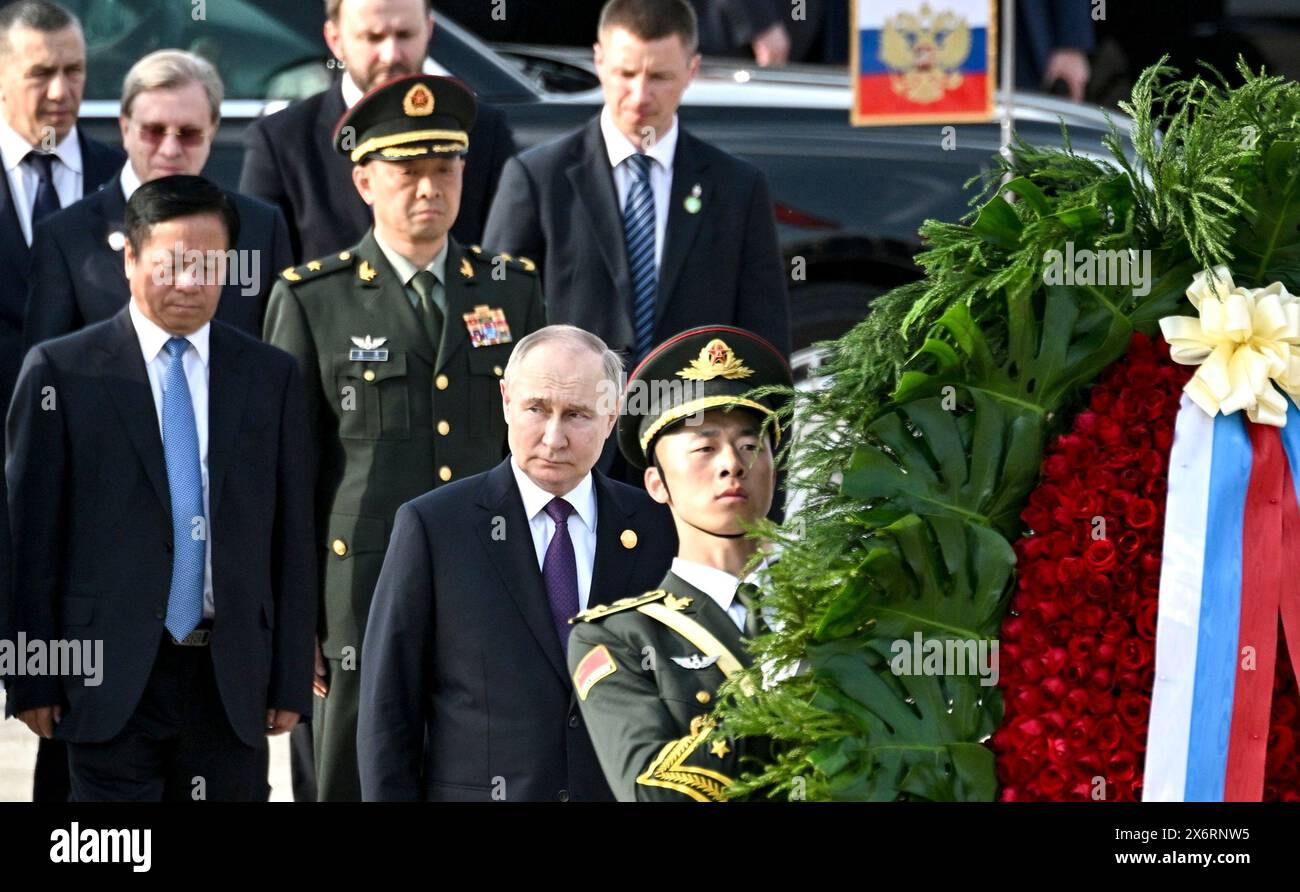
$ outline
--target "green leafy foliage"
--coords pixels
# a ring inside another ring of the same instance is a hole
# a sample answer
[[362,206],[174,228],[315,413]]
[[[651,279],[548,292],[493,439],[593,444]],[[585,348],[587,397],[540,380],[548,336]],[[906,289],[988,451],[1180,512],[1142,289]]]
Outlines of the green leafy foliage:
[[[996,797],[993,755],[983,744],[1001,718],[1001,698],[969,671],[907,674],[890,663],[900,641],[988,641],[998,633],[1014,582],[1014,540],[1023,532],[1018,515],[1036,482],[1046,438],[1063,425],[1097,375],[1123,354],[1134,331],[1154,335],[1160,318],[1187,311],[1184,292],[1197,271],[1225,263],[1239,283],[1260,287],[1278,279],[1300,292],[1300,85],[1239,66],[1240,84],[1230,87],[1213,73],[1178,81],[1162,62],[1143,73],[1123,109],[1132,118],[1128,139],[1112,126],[1108,161],[1077,155],[1069,147],[1038,147],[1017,141],[989,174],[973,180],[972,212],[963,222],[928,221],[922,226],[924,279],[879,297],[862,323],[827,347],[824,388],[793,394],[785,422],[797,419],[800,435],[789,455],[790,477],[807,495],[799,514],[759,531],[782,549],[762,605],[773,631],[753,642],[755,696],[742,695],[736,679],[726,685],[718,713],[732,735],[768,737],[773,758],[739,778],[731,793],[791,799],[986,800]],[[1150,259],[1147,285],[1060,277],[1062,255],[1072,250],[1111,251]]]

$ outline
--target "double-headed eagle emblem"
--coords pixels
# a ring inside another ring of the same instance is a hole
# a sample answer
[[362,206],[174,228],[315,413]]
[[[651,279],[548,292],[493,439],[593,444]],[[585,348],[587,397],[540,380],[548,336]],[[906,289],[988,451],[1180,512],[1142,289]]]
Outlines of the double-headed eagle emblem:
[[917,13],[902,12],[887,19],[881,32],[879,60],[892,70],[891,83],[894,92],[915,103],[928,104],[940,100],[945,93],[960,86],[963,79],[958,70],[971,52],[971,30],[964,18],[949,10],[934,12],[926,2]]

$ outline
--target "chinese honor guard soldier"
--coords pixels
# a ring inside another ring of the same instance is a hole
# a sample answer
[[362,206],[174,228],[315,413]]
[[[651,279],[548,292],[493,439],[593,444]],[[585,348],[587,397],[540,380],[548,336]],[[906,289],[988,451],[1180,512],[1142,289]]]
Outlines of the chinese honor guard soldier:
[[765,516],[774,496],[773,456],[781,435],[775,417],[777,398],[750,399],[744,395],[758,386],[792,383],[790,369],[775,346],[745,330],[718,325],[685,331],[652,350],[630,377],[625,411],[618,424],[619,447],[630,464],[643,470],[648,493],[671,509],[679,539],[678,557],[656,591],[585,611],[576,617],[567,656],[579,703],[605,776],[619,801],[664,800],[720,801],[745,755],[745,741],[728,740],[709,718],[721,682],[750,664],[741,640],[757,635],[759,618],[751,609],[753,584],[739,579],[760,546],[744,530]]
[[324,563],[317,693],[325,697],[313,720],[319,800],[360,800],[355,744],[360,653],[369,606],[398,506],[442,484],[490,469],[504,456],[506,430],[499,402],[499,382],[515,341],[545,324],[539,281],[529,260],[484,256],[477,248],[463,249],[448,233],[458,214],[465,154],[475,113],[474,95],[453,79],[419,75],[393,80],[369,92],[338,122],[334,147],[353,161],[353,183],[372,210],[375,224],[359,244],[285,271],[269,297],[265,339],[295,355],[308,383],[311,430],[321,452],[317,494],[317,529]]

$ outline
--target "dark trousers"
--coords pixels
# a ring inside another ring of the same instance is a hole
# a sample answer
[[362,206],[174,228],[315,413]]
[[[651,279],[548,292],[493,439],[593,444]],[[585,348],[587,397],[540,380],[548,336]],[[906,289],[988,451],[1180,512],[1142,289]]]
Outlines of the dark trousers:
[[267,748],[264,738],[256,748],[242,742],[229,724],[216,684],[209,647],[179,647],[165,635],[149,680],[137,708],[119,735],[103,743],[68,743],[72,801],[263,801],[267,795]]
[[342,660],[326,658],[328,690],[326,698],[316,700],[312,721],[315,744],[315,759],[318,802],[361,802],[361,793],[356,743],[359,699],[360,695],[359,673],[357,669],[344,669]]

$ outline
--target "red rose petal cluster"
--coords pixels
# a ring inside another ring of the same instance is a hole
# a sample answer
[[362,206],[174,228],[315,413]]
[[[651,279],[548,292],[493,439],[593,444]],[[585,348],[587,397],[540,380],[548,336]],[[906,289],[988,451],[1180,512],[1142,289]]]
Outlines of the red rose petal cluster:
[[[1079,800],[1131,801],[1140,799],[1152,689],[1168,458],[1182,389],[1193,370],[1171,362],[1165,342],[1134,334],[1128,353],[1099,379],[1071,428],[1046,449],[1040,484],[1021,511],[1028,533],[1016,543],[1019,581],[1001,632],[1000,681],[1005,703],[1004,722],[992,737],[1002,801]],[[1300,738],[1300,697],[1284,644],[1280,647],[1266,770],[1265,800],[1300,801],[1296,746]]]

